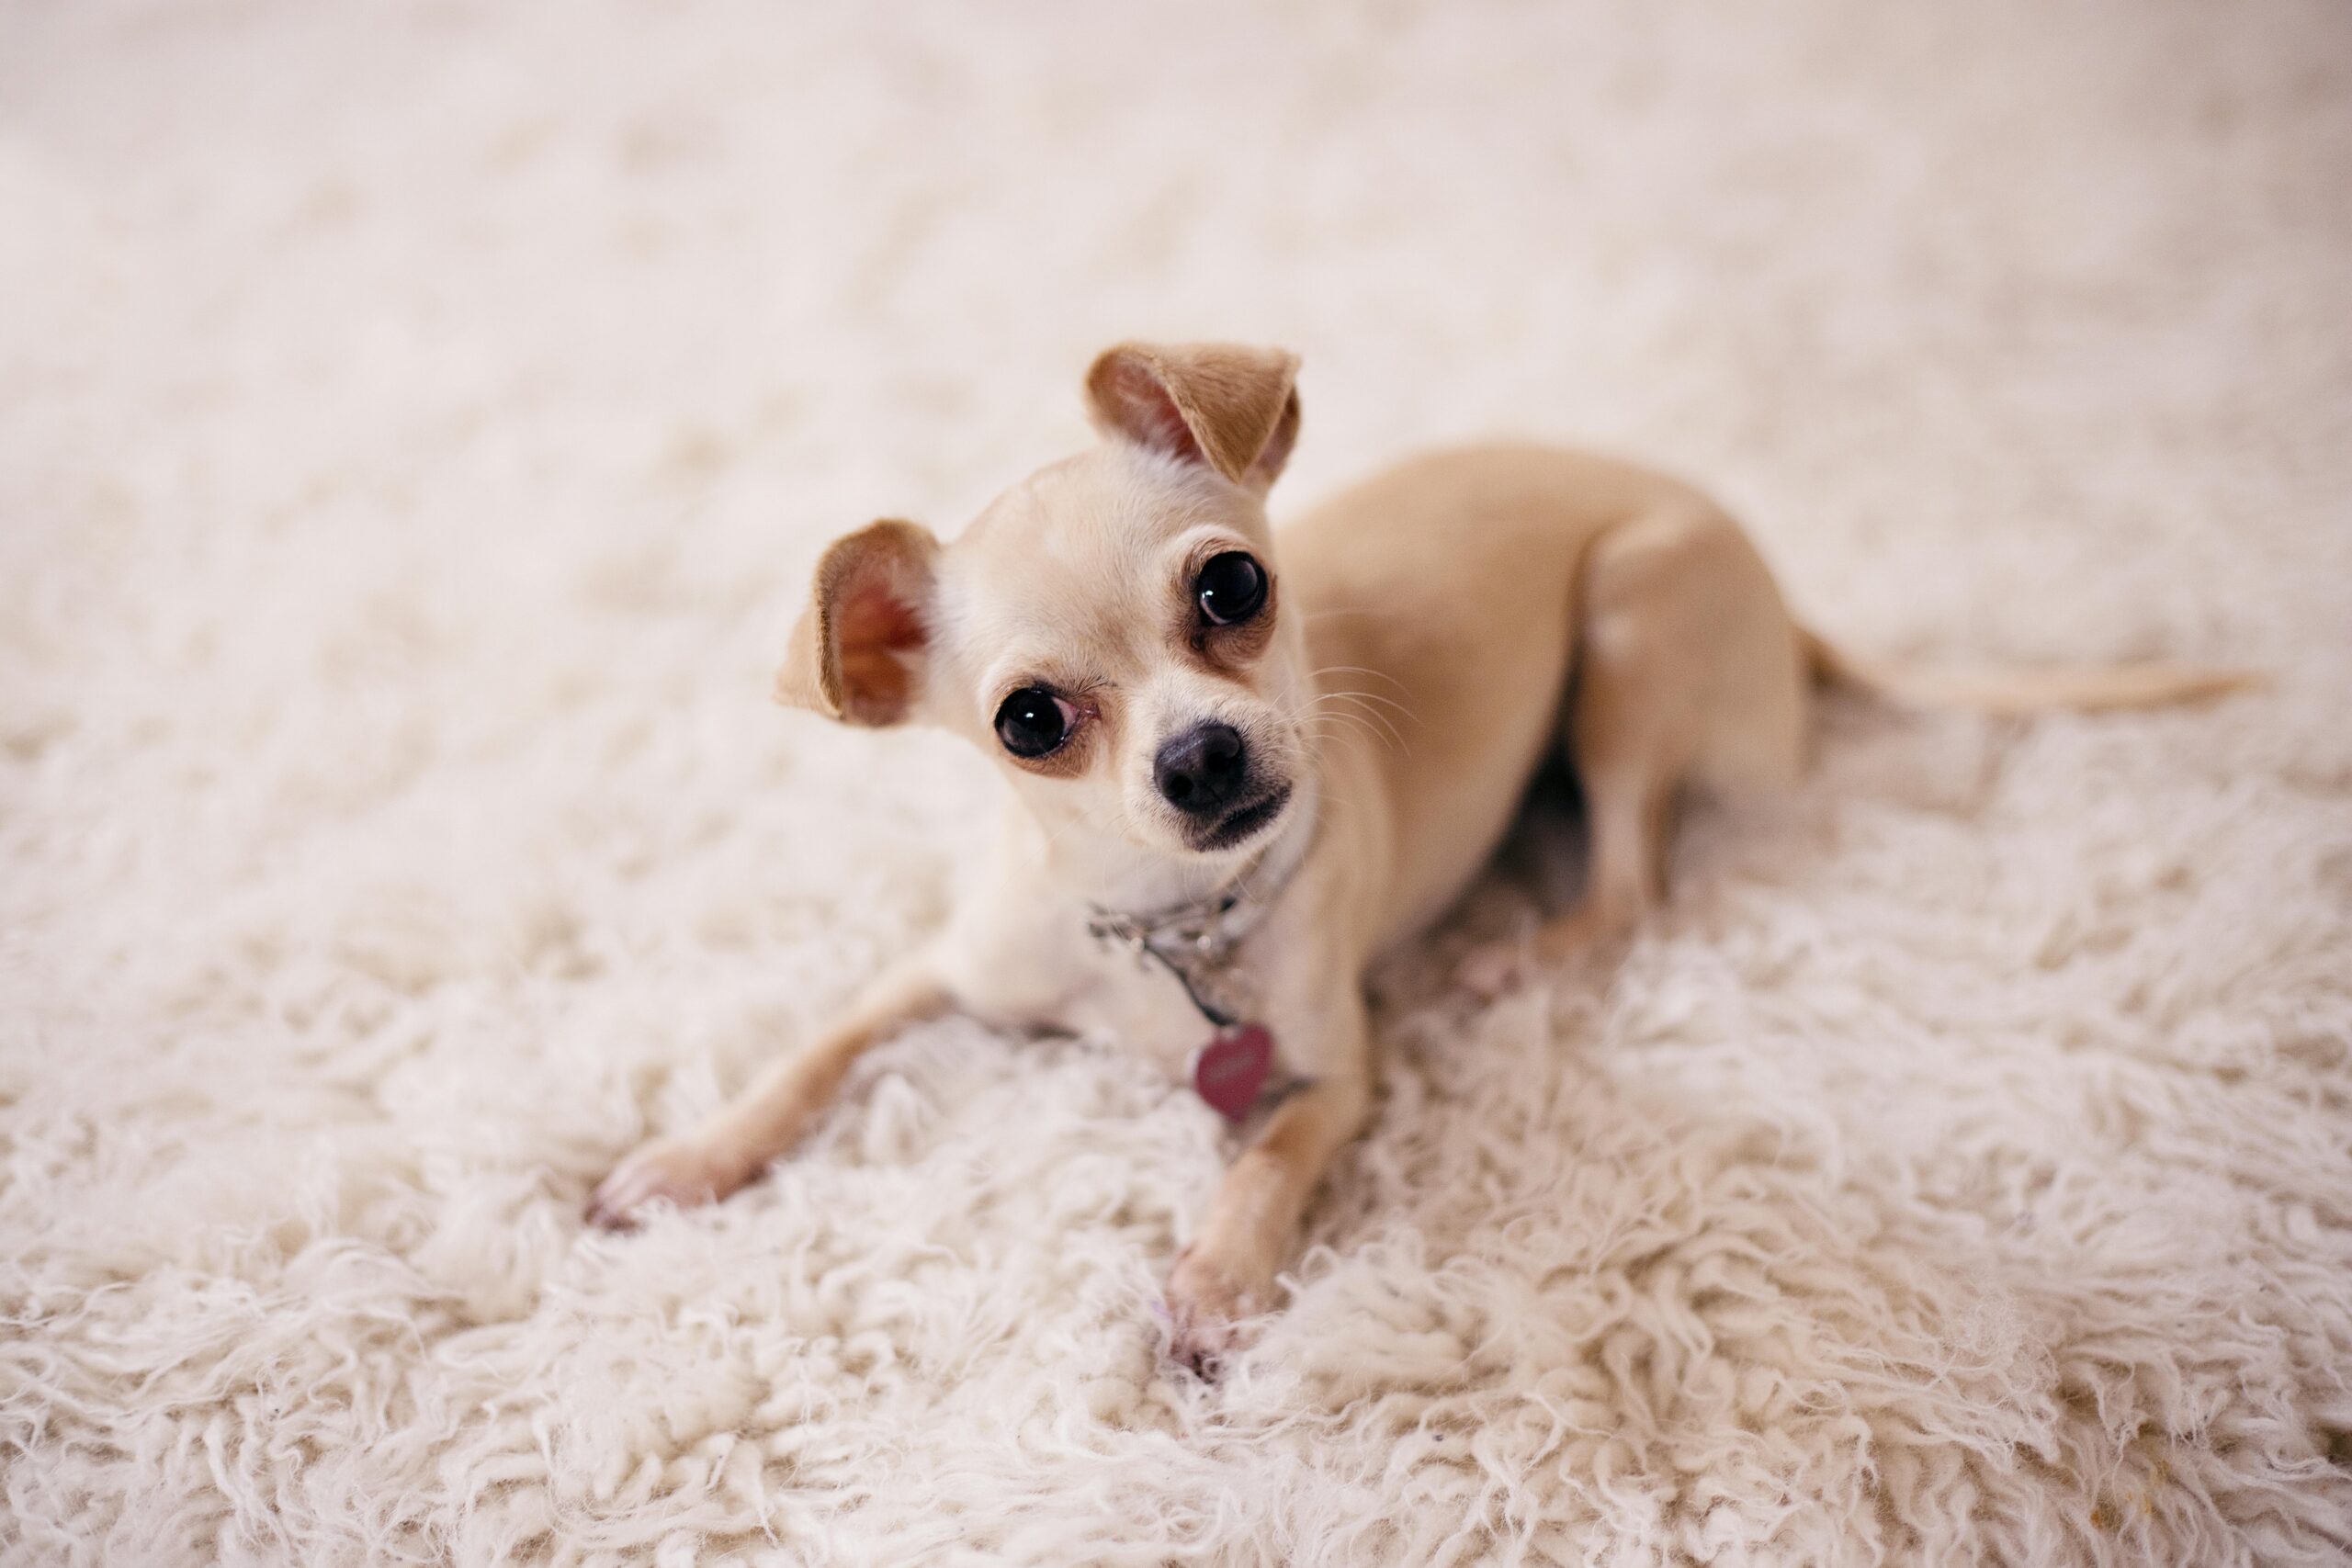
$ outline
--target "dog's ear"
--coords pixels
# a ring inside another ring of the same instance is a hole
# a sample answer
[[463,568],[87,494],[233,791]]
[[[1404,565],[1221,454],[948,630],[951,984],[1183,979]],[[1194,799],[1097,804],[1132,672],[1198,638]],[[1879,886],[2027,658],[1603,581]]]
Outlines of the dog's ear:
[[799,619],[774,687],[776,700],[858,726],[887,726],[904,720],[920,695],[930,649],[938,542],[929,531],[912,523],[885,519],[836,540],[821,557],[815,572],[812,601]]
[[1168,345],[1129,343],[1108,349],[1095,360],[1084,381],[1089,411],[1099,430],[1185,461],[1203,464],[1261,497],[1278,478],[1295,442],[1301,414],[1295,384],[1298,357],[1283,350],[1218,344]]

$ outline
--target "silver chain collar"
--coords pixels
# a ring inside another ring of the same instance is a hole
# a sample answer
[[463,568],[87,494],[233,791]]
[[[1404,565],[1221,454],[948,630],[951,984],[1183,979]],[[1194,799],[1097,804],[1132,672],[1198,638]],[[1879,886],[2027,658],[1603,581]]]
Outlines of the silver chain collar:
[[1239,946],[1286,888],[1303,861],[1314,830],[1310,825],[1269,886],[1252,891],[1247,885],[1264,866],[1261,861],[1208,896],[1149,915],[1134,915],[1093,906],[1087,930],[1099,942],[1129,949],[1140,966],[1157,961],[1177,978],[1194,1007],[1216,1029],[1231,1028],[1240,1018],[1209,996],[1210,979],[1227,968]]

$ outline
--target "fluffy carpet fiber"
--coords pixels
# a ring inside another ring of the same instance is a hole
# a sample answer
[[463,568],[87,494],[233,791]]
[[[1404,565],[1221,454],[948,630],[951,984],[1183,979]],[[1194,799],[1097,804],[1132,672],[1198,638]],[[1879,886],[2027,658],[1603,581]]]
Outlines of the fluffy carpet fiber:
[[[2352,1549],[2352,17],[2340,4],[1514,6],[75,5],[0,6],[0,1549],[9,1564],[741,1563],[2321,1563]],[[1783,799],[1696,804],[1674,859],[1674,903],[1619,962],[1583,961],[1484,1010],[1439,983],[1449,953],[1532,911],[1510,874],[1378,978],[1386,1074],[1375,1121],[1316,1205],[1288,1305],[1216,1384],[1168,1369],[1155,1288],[1228,1155],[1214,1116],[1102,1043],[1031,1043],[944,1021],[876,1051],[816,1138],[740,1199],[616,1239],[582,1230],[585,1190],[633,1141],[704,1111],[942,913],[997,786],[943,738],[848,735],[765,704],[765,680],[822,540],[880,513],[957,527],[995,488],[1083,439],[1075,378],[1101,344],[1151,333],[1276,340],[1305,354],[1306,437],[1276,513],[1414,445],[1505,431],[1631,450],[1702,479],[1747,517],[1807,617],[1858,649],[1962,660],[2178,655],[2267,666],[2274,690],[2197,711],[2008,723],[1832,702],[1810,782]]]

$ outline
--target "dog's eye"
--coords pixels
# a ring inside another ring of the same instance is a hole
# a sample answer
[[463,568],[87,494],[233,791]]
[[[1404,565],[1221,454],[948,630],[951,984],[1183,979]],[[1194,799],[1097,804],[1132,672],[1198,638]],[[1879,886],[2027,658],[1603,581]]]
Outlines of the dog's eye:
[[1231,626],[1249,620],[1264,606],[1268,581],[1263,570],[1252,556],[1234,550],[1215,556],[1203,566],[1194,584],[1195,600],[1204,617],[1214,626]]
[[994,718],[995,730],[1006,750],[1018,758],[1036,759],[1055,751],[1067,740],[1078,710],[1042,687],[1025,687],[1012,694],[1001,704]]

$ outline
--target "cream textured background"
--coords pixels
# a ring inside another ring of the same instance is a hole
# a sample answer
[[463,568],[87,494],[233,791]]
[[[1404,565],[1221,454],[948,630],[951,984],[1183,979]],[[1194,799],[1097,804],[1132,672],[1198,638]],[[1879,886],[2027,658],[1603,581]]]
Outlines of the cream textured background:
[[[2335,1562],[2352,1544],[2352,20],[2341,4],[1241,6],[15,4],[0,13],[0,1556],[16,1564],[487,1562]],[[1210,1115],[1113,1054],[929,1027],[877,1053],[815,1144],[741,1200],[616,1241],[581,1231],[584,1190],[635,1138],[705,1109],[939,912],[993,785],[943,739],[841,735],[764,705],[767,670],[821,540],[884,512],[954,526],[999,485],[1082,438],[1074,380],[1094,347],[1139,333],[1272,338],[1305,353],[1306,441],[1276,502],[1299,501],[1408,446],[1505,429],[1633,449],[1705,479],[1748,517],[1806,615],[1860,648],[1960,657],[2182,654],[2272,666],[2278,691],[2199,713],[2004,725],[1832,705],[1816,778],[1792,799],[1698,812],[1678,856],[1676,905],[1629,956],[1478,1013],[1404,963],[1382,1025],[1394,1062],[1377,1122],[1317,1209],[1295,1303],[1220,1386],[1172,1379],[1158,1362],[1153,1289],[1224,1157]]]

